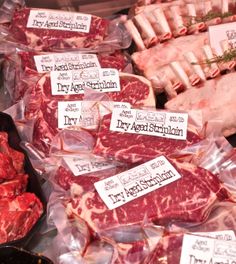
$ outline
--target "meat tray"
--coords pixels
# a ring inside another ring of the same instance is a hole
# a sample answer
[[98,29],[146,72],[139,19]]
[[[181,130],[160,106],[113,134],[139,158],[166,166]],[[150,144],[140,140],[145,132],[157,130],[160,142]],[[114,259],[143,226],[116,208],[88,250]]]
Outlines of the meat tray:
[[19,248],[11,246],[2,246],[4,247],[0,247],[0,263],[3,264],[49,264],[53,264],[53,262],[47,258],[43,256],[29,252]]
[[0,247],[8,245],[18,246],[23,247],[27,247],[27,246],[34,235],[38,230],[39,228],[46,216],[46,201],[43,194],[37,175],[36,171],[33,168],[26,153],[20,146],[20,138],[15,125],[11,117],[8,115],[4,113],[0,112],[0,131],[3,131],[8,133],[9,145],[13,148],[24,153],[25,155],[25,160],[24,169],[25,171],[29,176],[27,191],[33,193],[40,199],[42,203],[44,208],[43,213],[36,223],[26,236],[20,239],[13,241],[8,242],[0,245]]

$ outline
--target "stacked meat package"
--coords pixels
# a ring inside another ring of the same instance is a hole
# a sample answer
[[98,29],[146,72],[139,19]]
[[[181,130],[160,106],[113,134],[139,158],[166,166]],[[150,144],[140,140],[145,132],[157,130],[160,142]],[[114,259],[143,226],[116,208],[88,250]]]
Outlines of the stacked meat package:
[[65,264],[191,264],[236,263],[236,152],[226,138],[236,133],[235,97],[236,93],[236,51],[235,47],[236,3],[232,0],[211,0],[139,1],[129,10],[128,15],[118,15],[107,18],[75,12],[30,8],[21,0],[7,0],[2,3],[0,18],[0,51],[3,55],[4,112],[11,115],[16,124],[22,140],[21,144],[27,152],[36,169],[41,172],[45,182],[51,186],[47,209],[47,221],[50,228],[56,229],[57,233],[44,253],[56,263]]

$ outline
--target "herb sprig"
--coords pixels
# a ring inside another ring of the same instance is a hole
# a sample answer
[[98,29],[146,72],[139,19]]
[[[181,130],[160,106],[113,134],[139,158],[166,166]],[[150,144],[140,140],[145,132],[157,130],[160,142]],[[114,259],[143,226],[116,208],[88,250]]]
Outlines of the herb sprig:
[[203,22],[206,22],[213,19],[218,18],[218,17],[222,19],[232,16],[234,14],[231,12],[227,12],[221,13],[219,12],[209,11],[206,15],[202,16],[188,16],[186,17],[190,19],[189,20],[187,24],[187,27],[189,27],[195,24]]
[[203,61],[199,62],[193,62],[190,64],[195,65],[200,65],[207,64],[209,66],[214,63],[220,63],[229,62],[235,59],[236,57],[236,48],[231,48],[231,49],[224,51],[224,53],[223,54],[218,56],[216,55],[211,59],[207,59]]

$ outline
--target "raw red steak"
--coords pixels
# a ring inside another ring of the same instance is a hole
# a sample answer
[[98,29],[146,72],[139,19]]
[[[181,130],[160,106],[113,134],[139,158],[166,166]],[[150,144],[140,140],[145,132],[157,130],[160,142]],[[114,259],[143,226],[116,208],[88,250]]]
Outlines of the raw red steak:
[[14,178],[15,178],[16,174],[17,174],[15,169],[13,165],[12,159],[7,155],[2,153],[0,153],[0,182],[6,180],[10,180]]
[[[38,82],[35,88],[31,92],[27,106],[26,113],[26,119],[36,118],[36,122],[34,126],[33,144],[40,150],[47,154],[49,151],[51,139],[58,133],[58,101],[69,101],[82,100],[84,96],[83,94],[71,95],[51,95],[51,89],[50,78],[49,74],[45,74]],[[148,81],[143,77],[124,73],[120,73],[120,78],[121,92],[109,92],[104,94],[114,101],[123,102],[127,102],[136,107],[140,106],[155,107],[155,99],[153,91],[149,81]]]
[[142,223],[150,220],[156,224],[167,225],[174,222],[186,222],[194,225],[204,222],[215,207],[219,205],[221,201],[227,201],[231,200],[231,195],[220,181],[217,176],[204,169],[188,163],[180,163],[172,160],[172,164],[178,171],[182,177],[178,180],[136,199],[117,208],[112,210],[108,209],[94,188],[89,191],[83,193],[84,187],[87,183],[77,185],[73,184],[71,189],[72,197],[66,204],[66,210],[68,215],[75,215],[84,220],[93,232],[107,235],[111,232],[120,228]]
[[0,199],[5,198],[13,198],[21,194],[26,191],[26,189],[28,181],[28,175],[26,174],[18,174],[14,179],[7,181],[4,182],[0,184]]
[[31,28],[27,28],[27,23],[31,8],[23,8],[15,11],[12,20],[10,30],[11,35],[13,36],[15,40],[36,50],[41,50],[48,51],[57,48],[91,48],[95,47],[101,43],[108,34],[108,20],[100,18],[101,17],[92,16],[90,31],[89,33],[74,32],[69,30],[64,30],[66,31],[51,29]]
[[[236,217],[236,210],[235,206],[227,206],[223,207],[220,207],[213,211],[210,217],[206,222],[201,225],[194,227],[185,229],[176,227],[174,227],[170,233],[168,232],[162,237],[157,246],[154,252],[147,261],[151,264],[174,264],[179,263],[181,254],[183,238],[184,234],[189,233],[198,232],[200,236],[202,232],[213,232],[229,230],[236,232],[236,227],[235,223]],[[208,236],[205,233],[204,236]]]
[[[40,78],[43,74],[38,73],[36,67],[34,59],[34,55],[42,55],[46,53],[32,52],[25,52],[21,52],[15,53],[5,56],[5,60],[4,65],[5,76],[8,76],[5,81],[5,85],[10,95],[13,102],[16,102],[23,98],[24,95],[29,88],[35,85],[35,84]],[[110,54],[108,53],[102,53],[97,55],[99,63],[102,68],[114,68],[120,71],[125,71],[130,62],[127,56],[120,52],[121,51],[117,51]]]
[[34,225],[41,215],[43,211],[42,205],[38,198],[33,194],[29,193],[25,193],[13,199],[0,199],[0,243],[4,243],[10,241],[19,239],[25,236],[30,230]]
[[70,170],[65,168],[61,165],[56,172],[54,177],[58,185],[60,185],[63,189],[68,190],[69,190],[73,183],[80,184],[81,182],[85,189],[85,184],[86,186],[86,190],[89,191],[92,187],[93,189],[93,184],[100,179],[111,176],[115,174],[119,173],[125,170],[125,167],[110,168],[105,170],[89,173],[79,176],[74,176],[74,175]]
[[132,163],[142,163],[155,158],[160,155],[165,155],[169,156],[175,152],[198,142],[201,140],[201,136],[188,130],[187,136],[187,140],[178,140],[165,138],[154,136],[125,133],[112,131],[110,130],[111,114],[108,115],[104,116],[98,133],[97,138],[96,144],[94,150],[93,149],[94,154],[103,156],[106,158],[113,158],[118,161]]
[[5,132],[0,132],[0,152],[7,155],[12,159],[13,165],[17,173],[22,173],[24,168],[24,155],[23,153],[16,150],[10,147],[8,141],[8,134]]

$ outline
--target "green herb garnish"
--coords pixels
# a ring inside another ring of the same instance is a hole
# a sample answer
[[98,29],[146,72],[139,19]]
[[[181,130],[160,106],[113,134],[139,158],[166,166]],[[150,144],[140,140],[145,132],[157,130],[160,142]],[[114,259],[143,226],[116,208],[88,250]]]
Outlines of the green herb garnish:
[[221,55],[217,56],[215,54],[214,58],[210,59],[207,59],[198,63],[194,62],[190,63],[193,65],[195,65],[200,64],[198,65],[205,64],[210,65],[214,63],[220,63],[229,62],[235,59],[236,57],[236,49],[230,49],[226,51],[223,51],[225,52]]
[[189,20],[187,24],[187,27],[189,27],[195,24],[208,21],[218,17],[222,19],[228,17],[232,16],[234,14],[231,12],[227,12],[223,13],[211,11],[209,11],[206,15],[202,16],[186,16],[190,19]]

